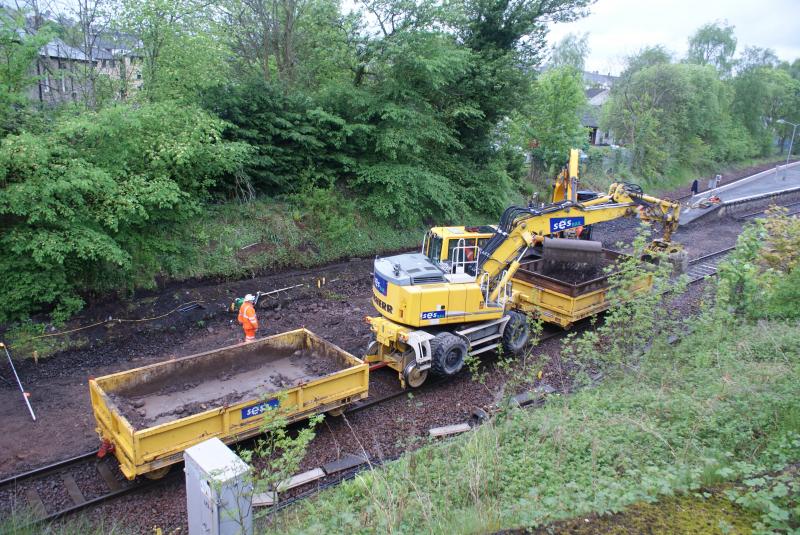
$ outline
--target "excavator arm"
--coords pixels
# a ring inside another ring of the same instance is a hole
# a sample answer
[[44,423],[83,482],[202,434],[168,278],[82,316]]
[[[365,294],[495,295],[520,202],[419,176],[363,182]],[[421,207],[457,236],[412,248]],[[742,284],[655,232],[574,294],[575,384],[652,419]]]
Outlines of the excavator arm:
[[544,238],[565,230],[625,217],[638,216],[643,220],[663,222],[664,226],[663,243],[669,243],[672,235],[678,224],[680,204],[647,195],[636,184],[616,183],[611,185],[608,194],[580,203],[573,200],[567,200],[540,208],[522,207],[510,207],[504,212],[495,234],[480,253],[479,266],[482,277],[489,280],[490,287],[489,300],[495,301],[506,283],[513,277],[528,249],[535,245],[543,243]]

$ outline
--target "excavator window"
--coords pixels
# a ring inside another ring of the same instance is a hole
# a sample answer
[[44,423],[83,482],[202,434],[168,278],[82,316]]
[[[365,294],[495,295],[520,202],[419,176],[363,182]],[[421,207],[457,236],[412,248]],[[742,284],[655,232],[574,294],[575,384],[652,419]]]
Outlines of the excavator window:
[[443,242],[442,238],[434,234],[430,234],[428,242],[428,248],[426,253],[428,258],[437,265],[438,265],[440,261]]
[[[466,257],[466,261],[473,261],[475,252],[474,246],[475,246],[475,238],[468,238],[464,240],[464,244],[466,248],[464,252]],[[453,260],[454,254],[454,249],[459,245],[459,239],[455,238],[448,240],[448,251],[446,259],[449,260]]]

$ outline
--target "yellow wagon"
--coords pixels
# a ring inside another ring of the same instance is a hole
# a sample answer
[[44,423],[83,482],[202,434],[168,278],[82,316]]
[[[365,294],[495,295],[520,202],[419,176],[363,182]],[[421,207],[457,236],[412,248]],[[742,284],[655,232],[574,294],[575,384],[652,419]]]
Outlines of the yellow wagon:
[[[521,265],[512,280],[513,289],[512,293],[515,308],[540,318],[544,321],[568,328],[578,321],[608,309],[610,305],[607,295],[610,288],[609,273],[604,272],[601,265],[595,276],[576,279],[570,277],[570,265],[558,272],[548,271],[554,266],[539,258]],[[652,274],[646,274],[637,280],[632,290],[633,294],[649,291],[652,286]],[[609,250],[603,250],[603,265],[611,266],[625,255]],[[578,269],[574,273],[581,273]]]
[[99,454],[114,453],[126,478],[132,479],[140,475],[155,477],[163,475],[171,465],[180,462],[185,449],[209,438],[217,437],[227,444],[260,434],[265,411],[277,409],[290,423],[323,412],[339,412],[348,404],[368,396],[369,369],[366,363],[305,329],[298,329],[248,343],[223,348],[100,377],[89,381],[92,406],[102,444]]

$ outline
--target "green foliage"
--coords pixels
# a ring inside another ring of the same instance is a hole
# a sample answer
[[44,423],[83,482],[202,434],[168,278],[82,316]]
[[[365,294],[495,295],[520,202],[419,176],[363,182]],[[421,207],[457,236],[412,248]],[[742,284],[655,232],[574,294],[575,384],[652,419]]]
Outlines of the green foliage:
[[765,317],[795,319],[800,318],[800,311],[797,306],[800,254],[800,219],[785,215],[786,209],[774,208],[768,211],[766,219],[755,221],[747,225],[738,239],[736,248],[719,266],[719,284],[717,304],[718,313],[731,319],[738,317],[756,319]]
[[533,100],[514,120],[511,127],[511,137],[520,146],[528,148],[535,168],[536,173],[548,178],[553,176],[567,161],[570,149],[583,147],[587,145],[586,129],[581,125],[581,114],[587,105],[580,72],[573,67],[567,66],[548,70],[535,81],[532,88]]
[[730,111],[730,93],[713,68],[695,65],[659,63],[639,70],[615,86],[605,112],[604,123],[614,131],[617,138],[627,143],[633,154],[632,169],[645,177],[662,176],[671,168],[682,167],[697,168],[712,161],[723,161],[755,155],[752,151],[741,153],[750,145],[740,137],[747,134],[732,127]]
[[[749,510],[757,512],[760,516],[758,521],[754,525],[754,535],[770,535],[776,533],[795,533],[800,525],[800,480],[795,469],[789,469],[776,475],[764,474],[746,479],[733,489],[726,491],[728,498],[735,503]],[[800,450],[800,435],[793,435],[786,439],[795,451]]]
[[226,49],[216,35],[216,24],[209,12],[209,4],[200,0],[122,0],[120,4],[121,12],[116,24],[119,30],[138,37],[141,43],[139,51],[144,60],[143,87],[144,94],[151,100],[183,100],[195,103],[202,89],[220,83],[227,73]]
[[588,40],[588,33],[583,35],[569,34],[552,47],[550,65],[555,68],[564,67],[571,67],[579,72],[584,70],[586,57],[589,53]]
[[[649,236],[649,225],[644,225],[634,240],[632,253],[608,268],[610,289],[607,296],[610,305],[600,324],[593,329],[579,335],[571,334],[563,342],[563,352],[570,354],[577,363],[586,368],[595,368],[599,365],[606,371],[621,370],[625,371],[640,370],[641,358],[650,346],[658,339],[662,340],[683,326],[669,304],[671,299],[685,290],[685,280],[672,280],[673,267],[665,254],[648,250]],[[647,263],[640,258],[645,255],[653,259]]]
[[717,22],[703,25],[690,37],[687,58],[687,62],[703,65],[712,65],[723,75],[729,75],[733,64],[732,58],[736,49],[737,40],[734,34],[734,26],[723,23]]
[[[287,480],[297,473],[310,443],[316,435],[315,428],[324,419],[324,415],[316,415],[311,417],[306,425],[295,432],[288,429],[288,421],[283,413],[276,409],[270,409],[265,412],[260,431],[264,434],[256,440],[252,450],[243,450],[238,453],[244,461],[253,466],[253,490],[255,494],[274,491],[281,492],[281,483]],[[281,407],[286,400],[285,396],[279,399]],[[262,510],[259,516],[263,516],[269,512]]]
[[16,12],[0,6],[0,134],[17,131],[28,122],[27,116],[27,88],[36,82],[37,78],[33,67],[38,57],[38,51],[53,35],[51,28],[46,27],[35,33],[27,33],[24,12]]
[[352,200],[343,199],[338,192],[326,189],[315,189],[290,196],[284,202],[262,199],[243,204],[231,203],[209,207],[202,218],[188,221],[170,231],[171,239],[182,244],[183,249],[164,253],[161,257],[162,269],[167,276],[180,280],[204,277],[241,277],[278,269],[308,267],[351,257],[361,257],[418,246],[423,228],[401,229],[361,212]]
[[[347,149],[348,140],[366,127],[351,124],[334,113],[324,110],[309,97],[300,93],[286,91],[283,87],[252,78],[245,83],[215,86],[204,92],[203,101],[206,108],[230,124],[224,135],[227,139],[247,143],[254,149],[246,164],[245,175],[256,192],[264,194],[296,193],[310,187],[331,187],[342,171],[354,163]],[[218,189],[227,193],[235,193],[236,182],[230,178],[218,184]]]
[[119,290],[136,283],[149,283],[160,270],[159,253],[176,246],[159,240],[170,227],[198,214],[207,191],[220,176],[240,166],[247,152],[244,146],[221,141],[222,122],[193,107],[165,103],[134,108],[118,107],[60,122],[49,133],[40,135],[22,134],[5,138],[0,149],[0,213],[5,229],[0,241],[4,254],[0,260],[0,272],[4,280],[0,298],[5,303],[0,318],[7,321],[44,305],[53,306],[64,315],[82,306],[81,292]]
[[[750,135],[759,154],[766,154],[772,149],[775,120],[786,119],[797,123],[800,116],[800,81],[792,77],[787,71],[773,68],[774,60],[769,57],[769,51],[755,51],[749,48],[750,54],[740,62],[739,71],[731,82],[734,95],[732,110],[738,124],[742,125]],[[790,133],[781,127],[781,136],[785,140]]]

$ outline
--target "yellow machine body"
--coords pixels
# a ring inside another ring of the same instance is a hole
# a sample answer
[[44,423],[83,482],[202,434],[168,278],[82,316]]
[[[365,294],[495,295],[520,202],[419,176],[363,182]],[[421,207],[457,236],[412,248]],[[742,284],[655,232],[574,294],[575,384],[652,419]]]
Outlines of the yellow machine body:
[[[249,344],[242,344],[125,371],[89,380],[89,386],[93,411],[97,424],[97,433],[104,444],[110,444],[123,473],[129,479],[163,469],[182,461],[183,450],[210,438],[217,437],[227,444],[263,433],[264,418],[258,416],[263,410],[248,410],[274,401],[282,417],[291,422],[303,419],[318,413],[340,409],[347,404],[367,396],[370,369],[366,363],[303,328],[260,339]],[[327,359],[336,359],[340,366],[340,371],[279,391],[265,390],[262,396],[231,405],[214,406],[212,402],[206,411],[143,429],[136,429],[122,414],[111,395],[132,386],[138,386],[176,374],[187,367],[212,365],[217,359],[235,357],[234,353],[246,349],[251,352],[254,347],[269,350],[286,350],[310,349]]]
[[388,284],[385,296],[377,286],[373,284],[373,306],[381,312],[384,318],[406,326],[423,327],[452,324],[498,318],[504,313],[504,306],[487,306],[484,294],[478,284],[466,282],[462,283],[443,282],[438,284],[430,284],[406,287]]
[[[453,335],[462,339],[471,355],[491,349],[488,345],[496,346],[507,323],[514,323],[518,330],[519,318],[509,311],[515,310],[535,315],[564,327],[607,308],[606,287],[573,295],[516,276],[530,249],[543,243],[546,237],[568,235],[568,231],[624,217],[638,217],[643,220],[661,222],[664,228],[663,240],[654,242],[652,250],[664,250],[678,224],[680,204],[645,195],[637,185],[612,183],[607,194],[598,194],[582,202],[576,201],[578,162],[578,151],[572,151],[568,167],[556,182],[553,203],[539,207],[509,207],[497,227],[434,227],[426,235],[420,252],[376,259],[374,267],[373,304],[380,316],[367,318],[375,337],[364,358],[369,362],[383,362],[407,376],[416,358],[419,371],[426,372],[439,350],[439,360],[444,359],[443,344],[455,348]],[[643,279],[641,289],[647,290],[652,282]]]
[[423,253],[430,258],[435,258],[441,261],[445,261],[451,258],[453,250],[459,245],[460,240],[464,240],[464,246],[469,247],[475,246],[482,249],[486,243],[495,233],[497,227],[488,226],[468,227],[462,226],[432,227],[426,235],[423,241]]

